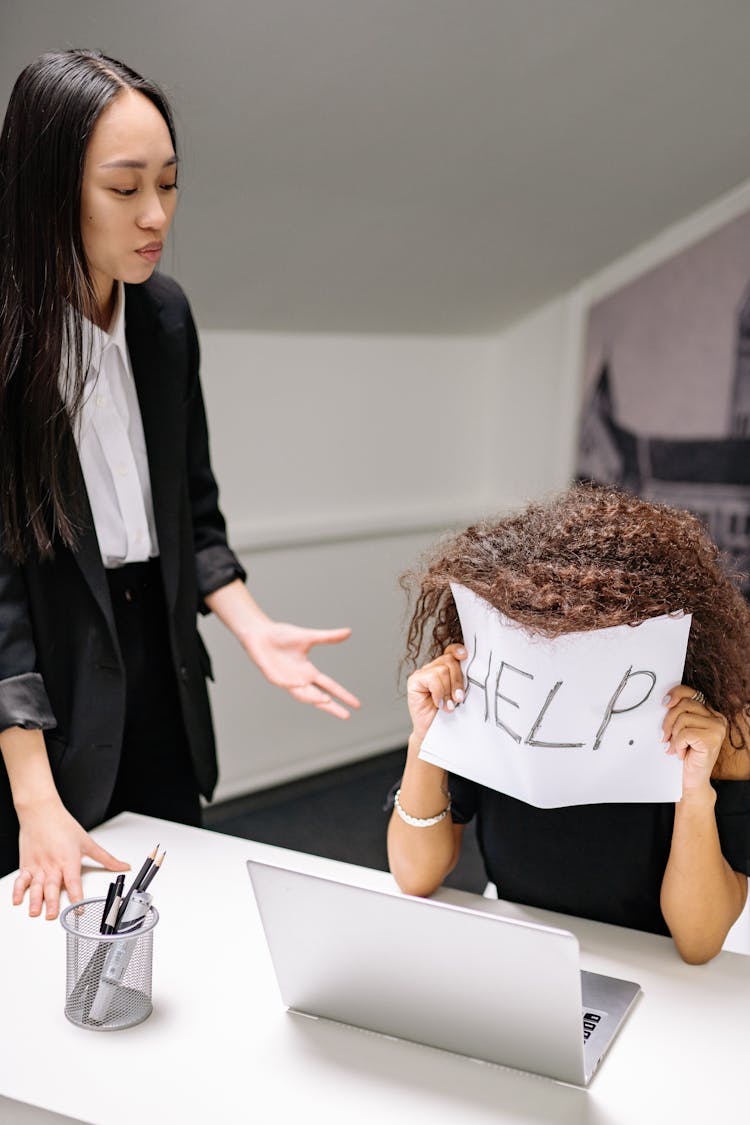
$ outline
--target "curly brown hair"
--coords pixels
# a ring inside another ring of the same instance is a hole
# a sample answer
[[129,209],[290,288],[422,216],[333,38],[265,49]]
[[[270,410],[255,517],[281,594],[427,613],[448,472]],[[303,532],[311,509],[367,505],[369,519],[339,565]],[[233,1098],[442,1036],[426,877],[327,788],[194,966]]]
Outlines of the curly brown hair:
[[730,721],[733,745],[744,744],[735,718],[748,712],[750,701],[750,609],[739,591],[740,575],[733,574],[699,520],[691,514],[605,487],[582,483],[543,503],[531,503],[521,512],[499,520],[480,522],[436,545],[425,558],[423,570],[407,572],[400,581],[407,592],[416,589],[416,603],[408,628],[405,661],[410,664],[437,657],[448,644],[462,641],[459,618],[448,583],[459,582],[527,629],[552,638],[566,633],[626,624],[634,625],[655,616],[684,610],[693,614],[684,675],[685,682],[703,692],[708,703]]

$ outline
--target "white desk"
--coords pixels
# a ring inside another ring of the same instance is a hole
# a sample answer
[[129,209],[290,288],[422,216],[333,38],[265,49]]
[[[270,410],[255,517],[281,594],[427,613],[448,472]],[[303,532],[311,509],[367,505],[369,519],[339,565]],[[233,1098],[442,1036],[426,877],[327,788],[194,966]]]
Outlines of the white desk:
[[[468,1125],[505,1122],[568,1125],[648,1125],[658,1119],[694,1123],[745,1120],[748,1110],[747,1060],[750,1047],[750,958],[726,951],[706,967],[683,965],[669,939],[485,900],[456,891],[440,892],[447,899],[566,926],[580,936],[583,967],[640,981],[645,991],[587,1092],[423,1047],[287,1014],[280,1000],[245,867],[246,858],[272,856],[276,848],[128,814],[95,831],[97,840],[136,869],[157,841],[168,850],[167,860],[152,889],[161,917],[154,941],[154,1013],[144,1024],[126,1031],[101,1033],[74,1028],[64,1017],[65,939],[60,923],[34,919],[10,905],[12,876],[0,881],[0,1011],[0,1122],[58,1122],[47,1110],[96,1125],[328,1123],[332,1125]],[[104,894],[110,875],[93,870],[84,877],[86,897]],[[333,872],[342,865],[304,855],[300,860],[309,870]],[[371,886],[391,886],[390,875],[365,869],[355,869]],[[116,1089],[138,1092],[134,1102],[117,1096]],[[197,888],[202,888],[203,915],[194,906]]]

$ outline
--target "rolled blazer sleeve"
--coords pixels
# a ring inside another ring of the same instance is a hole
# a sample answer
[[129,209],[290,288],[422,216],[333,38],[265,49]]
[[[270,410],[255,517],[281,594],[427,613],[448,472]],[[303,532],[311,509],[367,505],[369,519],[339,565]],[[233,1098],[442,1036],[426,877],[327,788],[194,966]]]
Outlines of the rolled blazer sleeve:
[[203,614],[209,612],[203,599],[208,595],[238,578],[245,582],[247,573],[227,543],[225,520],[219,507],[218,487],[211,468],[207,424],[199,374],[200,355],[197,334],[191,313],[187,310],[187,333],[190,369],[187,413],[187,450],[188,482],[193,529],[198,590],[201,600],[200,610]]
[[36,670],[36,652],[28,609],[25,583],[22,570],[10,562],[6,555],[0,551],[0,731],[16,726],[26,729],[50,729],[57,725],[41,675]]

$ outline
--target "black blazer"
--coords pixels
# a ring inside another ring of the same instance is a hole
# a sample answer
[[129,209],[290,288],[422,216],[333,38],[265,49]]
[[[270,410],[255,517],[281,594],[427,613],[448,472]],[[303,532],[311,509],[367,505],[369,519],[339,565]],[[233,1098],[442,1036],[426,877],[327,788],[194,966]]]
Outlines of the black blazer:
[[[88,829],[104,818],[117,774],[124,726],[125,683],[108,586],[87,499],[84,528],[75,552],[56,541],[54,560],[31,558],[22,567],[13,566],[0,551],[0,730],[16,726],[43,729],[54,777],[64,805]],[[145,434],[172,652],[186,731],[201,792],[210,799],[217,777],[216,753],[205,677],[210,675],[210,661],[195,626],[203,597],[245,573],[227,544],[224,520],[218,506],[218,490],[210,465],[207,429],[199,376],[198,339],[188,304],[176,282],[157,274],[141,286],[125,286],[126,332]],[[0,777],[0,817],[4,822],[9,793],[7,775]]]

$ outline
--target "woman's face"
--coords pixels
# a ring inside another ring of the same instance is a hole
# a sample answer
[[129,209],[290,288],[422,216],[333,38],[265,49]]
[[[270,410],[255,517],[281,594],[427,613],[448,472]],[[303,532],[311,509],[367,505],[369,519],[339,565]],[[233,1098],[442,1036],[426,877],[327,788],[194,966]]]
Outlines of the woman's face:
[[158,110],[148,98],[138,92],[126,90],[115,98],[100,115],[88,143],[84,163],[81,198],[81,229],[84,250],[101,308],[105,309],[112,296],[114,280],[138,284],[149,278],[158,262],[176,206],[177,161],[167,125]]

